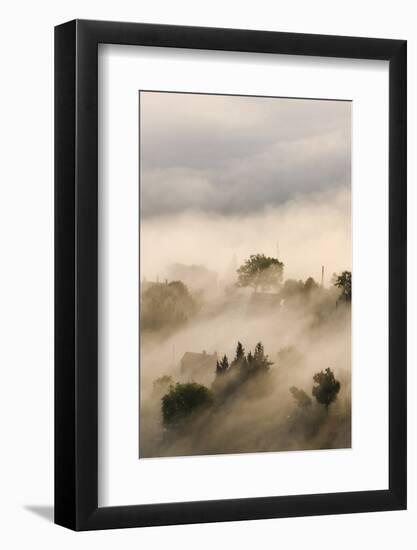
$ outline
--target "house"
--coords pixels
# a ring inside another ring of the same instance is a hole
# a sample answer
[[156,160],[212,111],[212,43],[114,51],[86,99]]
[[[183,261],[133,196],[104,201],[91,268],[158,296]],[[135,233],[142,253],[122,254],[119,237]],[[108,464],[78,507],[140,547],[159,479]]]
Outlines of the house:
[[189,377],[193,377],[197,379],[200,379],[207,376],[207,374],[214,374],[218,357],[216,352],[209,354],[204,349],[201,353],[191,352],[185,352],[180,362],[181,373]]

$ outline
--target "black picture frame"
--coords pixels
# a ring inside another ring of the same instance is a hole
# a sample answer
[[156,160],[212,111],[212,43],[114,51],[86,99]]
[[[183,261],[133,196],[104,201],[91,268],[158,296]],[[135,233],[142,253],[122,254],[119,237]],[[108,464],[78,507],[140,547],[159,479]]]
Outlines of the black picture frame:
[[[206,28],[98,21],[74,20],[55,27],[55,523],[76,530],[85,530],[332,514],[406,509],[406,143],[406,41],[214,28]],[[98,45],[103,43],[328,57],[385,60],[389,61],[389,489],[328,494],[317,494],[111,507],[98,506],[98,161]]]

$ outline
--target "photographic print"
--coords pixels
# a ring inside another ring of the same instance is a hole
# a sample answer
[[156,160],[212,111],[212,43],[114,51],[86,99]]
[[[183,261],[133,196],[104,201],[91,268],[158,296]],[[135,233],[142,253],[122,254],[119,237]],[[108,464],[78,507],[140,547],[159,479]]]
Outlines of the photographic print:
[[351,448],[351,306],[352,282],[351,197],[351,101],[241,96],[149,91],[139,91],[140,255],[140,339],[139,458],[144,458]]

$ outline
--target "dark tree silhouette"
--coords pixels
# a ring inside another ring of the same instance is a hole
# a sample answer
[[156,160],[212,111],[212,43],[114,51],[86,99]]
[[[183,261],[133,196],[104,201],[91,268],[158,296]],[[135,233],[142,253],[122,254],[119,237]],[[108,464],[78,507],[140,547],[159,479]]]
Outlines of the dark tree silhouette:
[[297,404],[297,406],[301,409],[305,409],[311,406],[312,404],[312,399],[308,396],[306,392],[294,386],[290,388],[290,391]]
[[245,350],[243,347],[243,346],[240,341],[237,343],[236,354],[235,360],[238,361],[240,361],[245,355]]
[[[238,341],[235,357],[229,367],[229,361],[225,354],[221,360],[216,363],[216,376],[212,385],[212,389],[216,397],[220,396],[222,400],[233,395],[240,389],[247,391],[256,389],[259,392],[266,391],[271,387],[268,376],[269,368],[273,363],[264,352],[263,344],[260,341],[256,346],[253,353],[250,350],[246,357],[242,343]],[[256,379],[257,383],[251,386],[251,382]]]
[[254,352],[249,351],[246,357],[240,362],[239,366],[241,367],[240,371],[242,376],[245,378],[249,377],[254,374],[261,372],[267,372],[269,368],[273,363],[269,359],[267,355],[265,355],[263,345],[260,341],[256,346]]
[[231,368],[236,369],[234,368],[239,367],[241,368],[246,366],[246,362],[247,362],[245,355],[245,350],[240,340],[237,344],[236,352],[235,357],[232,362],[231,364]]
[[337,395],[341,388],[340,382],[336,380],[334,374],[330,368],[326,368],[325,370],[315,374],[313,378],[314,382],[318,385],[313,386],[312,395],[316,398],[319,403],[325,405],[327,412],[331,403],[337,399]]
[[268,370],[273,363],[269,360],[268,356],[264,354],[264,345],[259,341],[255,348],[253,356],[252,367],[258,370],[265,369],[263,370]]
[[240,341],[238,342],[235,357],[229,366],[228,356],[224,355],[221,361],[217,361],[216,368],[216,374],[222,374],[228,372],[238,373],[239,376],[244,378],[252,373],[260,371],[268,371],[270,366],[274,364],[265,353],[263,344],[260,342],[256,345],[253,354],[250,350],[246,357],[245,355],[245,351]]
[[242,287],[252,287],[255,292],[261,287],[261,290],[278,289],[282,283],[284,264],[275,258],[267,257],[263,254],[255,254],[257,255],[252,255],[241,265],[237,271],[238,275],[238,279],[237,286]]
[[339,275],[334,275],[334,286],[335,286],[341,289],[341,293],[340,298],[347,302],[351,302],[351,293],[352,289],[351,272],[349,271],[344,271]]
[[182,384],[178,383],[174,386],[171,386],[167,394],[162,397],[162,412],[163,422],[166,427],[174,426],[192,415],[209,407],[213,401],[212,395],[209,389],[202,385],[193,382]]
[[216,374],[221,375],[221,374],[225,374],[228,370],[229,368],[229,364],[228,359],[226,355],[224,355],[220,362],[218,361],[217,360],[216,367]]

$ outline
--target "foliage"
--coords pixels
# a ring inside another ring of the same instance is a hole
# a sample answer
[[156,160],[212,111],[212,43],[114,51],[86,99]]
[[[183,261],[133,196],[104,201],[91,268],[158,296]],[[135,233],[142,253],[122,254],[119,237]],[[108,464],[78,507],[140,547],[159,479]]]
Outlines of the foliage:
[[[258,395],[267,393],[271,388],[271,384],[268,375],[270,366],[273,364],[265,353],[263,344],[260,342],[256,345],[254,351],[249,351],[246,356],[245,350],[241,342],[238,342],[234,359],[230,363],[228,358],[225,354],[221,361],[216,364],[216,376],[213,382],[212,387],[217,403],[241,395]],[[245,392],[238,395],[238,391]]]
[[173,281],[169,283],[155,283],[143,292],[141,302],[141,326],[142,330],[151,330],[156,331],[165,328],[173,329],[182,325],[192,316],[197,312],[197,305],[185,284],[180,281]]
[[312,401],[305,391],[301,390],[294,386],[290,388],[290,391],[296,402],[298,407],[302,409],[306,409],[312,405]]
[[234,373],[235,378],[242,380],[256,373],[268,371],[270,366],[273,364],[265,354],[263,344],[260,342],[256,345],[253,354],[250,350],[246,357],[245,350],[240,342],[238,342],[235,357],[229,366],[229,362],[226,354],[221,361],[216,364],[216,374],[230,373]]
[[224,355],[220,362],[218,361],[217,360],[216,367],[216,374],[219,375],[226,373],[229,368],[229,364],[228,359],[226,355]]
[[263,291],[271,289],[278,289],[282,282],[283,274],[284,264],[277,259],[272,257],[267,257],[263,254],[255,254],[257,255],[252,255],[241,265],[237,271],[238,275],[238,279],[237,286],[242,287],[252,287],[256,292],[260,287]]
[[259,341],[256,346],[254,351],[253,358],[250,362],[248,359],[248,368],[256,371],[265,370],[269,370],[269,368],[273,363],[269,359],[267,355],[265,355],[264,348],[263,344]]
[[308,277],[304,284],[304,288],[305,292],[309,293],[314,290],[318,289],[319,287],[318,283],[312,277]]
[[174,426],[192,415],[209,407],[212,403],[213,399],[210,390],[204,386],[193,382],[182,384],[178,383],[174,386],[170,386],[168,393],[163,396],[162,401],[162,412],[163,422],[166,427]]
[[294,297],[302,293],[304,289],[304,283],[300,280],[298,281],[294,279],[287,279],[284,283],[282,289],[280,293],[282,298],[286,299]]
[[235,369],[237,367],[241,367],[245,366],[246,360],[245,354],[245,350],[243,346],[240,341],[237,344],[236,352],[235,357],[232,362],[231,364],[231,368]]
[[341,289],[341,293],[340,298],[347,302],[351,302],[351,293],[352,289],[351,272],[349,271],[344,271],[339,275],[334,275],[333,284],[337,287]]
[[319,284],[312,277],[308,277],[304,283],[302,280],[289,279],[285,280],[284,284],[283,284],[279,294],[280,298],[286,300],[304,300],[309,298],[313,292],[319,289]]
[[315,374],[313,378],[314,382],[318,385],[312,387],[312,395],[316,398],[319,403],[325,405],[327,410],[330,404],[336,400],[341,387],[340,382],[336,380],[334,374],[330,368],[326,368],[325,370]]

